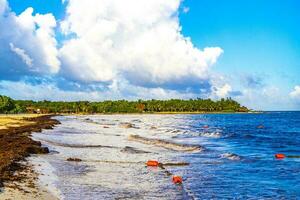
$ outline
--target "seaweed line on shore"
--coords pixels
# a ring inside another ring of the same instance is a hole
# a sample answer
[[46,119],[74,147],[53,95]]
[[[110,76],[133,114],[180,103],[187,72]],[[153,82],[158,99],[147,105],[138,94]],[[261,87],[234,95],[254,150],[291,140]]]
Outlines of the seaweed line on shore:
[[16,177],[16,171],[22,170],[23,167],[20,161],[24,161],[26,157],[30,156],[30,154],[44,154],[49,153],[49,149],[46,147],[42,147],[41,142],[35,141],[30,137],[32,132],[40,132],[44,129],[52,129],[56,125],[61,123],[57,120],[51,118],[55,115],[43,115],[38,117],[28,118],[23,118],[26,120],[35,123],[18,127],[11,127],[7,129],[0,129],[0,188],[3,188],[6,182],[11,182],[17,179],[23,177]]

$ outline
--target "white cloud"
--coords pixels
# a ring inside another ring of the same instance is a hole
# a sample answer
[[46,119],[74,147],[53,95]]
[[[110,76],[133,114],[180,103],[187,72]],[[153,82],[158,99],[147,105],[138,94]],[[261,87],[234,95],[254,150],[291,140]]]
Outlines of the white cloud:
[[225,84],[223,85],[218,87],[218,86],[213,87],[212,98],[223,98],[228,97],[230,92],[232,92],[232,88],[229,84]]
[[23,61],[28,67],[32,67],[32,65],[33,59],[27,54],[26,54],[25,50],[21,49],[17,47],[15,47],[13,43],[10,43],[10,47],[12,51],[16,53]]
[[295,86],[293,91],[291,92],[290,93],[290,97],[294,98],[292,99],[296,99],[300,100],[300,86],[296,85],[298,86]]
[[[28,73],[28,71],[33,71],[39,73],[58,73],[60,66],[60,62],[58,59],[58,51],[56,46],[57,44],[55,37],[54,29],[56,26],[56,21],[52,14],[47,14],[43,15],[37,14],[33,15],[33,8],[28,8],[19,15],[17,15],[11,11],[6,0],[0,0],[0,54],[1,66],[0,71],[2,74],[6,73],[8,77],[14,73],[20,73],[20,75]],[[19,57],[20,62],[17,61]]]
[[259,110],[292,110],[299,109],[299,106],[298,106],[292,102],[290,98],[288,98],[287,99],[288,93],[281,88],[274,86],[270,85],[266,85],[258,89],[256,88],[246,88],[242,90],[242,95],[235,98],[238,101],[243,105],[245,105],[250,108],[252,109]]
[[74,37],[65,41],[63,46],[60,50],[60,57],[63,63],[62,70],[62,74],[71,78],[71,79],[86,82],[104,82],[122,79],[126,79],[132,84],[141,86],[154,85],[158,87],[162,86],[167,83],[175,83],[185,80],[206,80],[210,78],[208,73],[210,66],[214,64],[223,51],[220,47],[208,48],[200,50],[193,45],[190,38],[184,37],[181,33],[181,29],[178,18],[178,11],[181,0],[138,0],[128,0],[124,1],[116,0],[93,0],[87,1],[73,0],[69,0],[67,8],[67,17],[61,24],[63,32]]
[[[54,75],[59,78],[71,80],[87,88],[94,84],[100,84],[107,91],[98,92],[94,89],[89,92],[64,91],[64,87],[57,83],[33,85],[22,82],[1,82],[6,86],[3,88],[20,88],[20,91],[14,90],[16,94],[11,96],[20,97],[54,99],[74,100],[79,99],[101,100],[107,98],[121,99],[150,98],[166,99],[171,98],[193,98],[198,97],[204,93],[208,96],[211,90],[215,98],[226,97],[231,90],[231,86],[220,80],[216,81],[209,69],[215,64],[223,51],[220,47],[206,47],[201,50],[194,46],[190,38],[182,35],[178,15],[181,0],[138,0],[91,0],[87,1],[75,0],[67,0],[66,17],[61,23],[61,31],[66,37],[60,40],[62,48],[58,48],[54,29],[56,28],[57,22],[52,14],[33,14],[33,8],[28,8],[18,16],[11,11],[6,0],[0,0],[0,79],[9,80],[19,80],[27,76],[43,76]],[[9,90],[5,89],[5,93],[10,94]]]

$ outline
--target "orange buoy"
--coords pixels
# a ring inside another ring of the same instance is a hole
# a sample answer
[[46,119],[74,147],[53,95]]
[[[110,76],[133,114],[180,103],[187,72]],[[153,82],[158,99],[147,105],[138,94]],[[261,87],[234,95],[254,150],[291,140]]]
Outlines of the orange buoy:
[[159,166],[159,162],[155,160],[150,160],[148,161],[147,161],[146,165],[149,166],[154,167],[158,167]]
[[174,184],[182,184],[183,180],[182,181],[182,177],[178,176],[173,176],[172,180]]
[[278,159],[284,159],[286,156],[283,154],[275,154],[275,158]]

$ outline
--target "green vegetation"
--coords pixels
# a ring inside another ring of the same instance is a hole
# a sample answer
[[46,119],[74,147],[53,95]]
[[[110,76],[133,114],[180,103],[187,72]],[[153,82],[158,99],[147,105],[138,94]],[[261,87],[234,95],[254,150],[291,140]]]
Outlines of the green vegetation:
[[42,101],[34,102],[36,101],[15,100],[15,101],[8,97],[0,95],[0,113],[73,113],[83,113],[87,114],[98,113],[151,113],[160,112],[165,113],[180,112],[184,113],[195,112],[248,112],[247,108],[242,106],[237,102],[230,98],[213,101],[210,99],[198,99],[182,100],[178,99],[164,100],[146,100],[130,101],[122,100],[114,101],[92,102],[85,101],[73,102],[61,102]]
[[0,113],[5,114],[17,113],[21,113],[26,112],[26,109],[22,108],[20,105],[16,104],[15,105],[15,101],[9,97],[5,96],[1,96],[0,94]]

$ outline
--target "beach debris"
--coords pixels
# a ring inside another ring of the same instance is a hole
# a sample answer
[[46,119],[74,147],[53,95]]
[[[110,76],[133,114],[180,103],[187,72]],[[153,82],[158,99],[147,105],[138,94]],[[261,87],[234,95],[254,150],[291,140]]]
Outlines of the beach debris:
[[202,127],[206,129],[210,127],[208,125],[204,125],[204,126]]
[[27,147],[27,152],[30,154],[45,154],[49,153],[49,149],[46,147],[42,147],[38,145],[35,145]]
[[204,149],[203,147],[198,145],[182,144],[177,143],[169,141],[159,139],[155,139],[143,137],[138,135],[130,135],[128,139],[134,141],[139,142],[145,144],[157,146],[177,151],[194,152],[199,152],[203,150]]
[[279,154],[275,154],[275,158],[278,159],[284,159],[286,156],[284,154],[278,153]]
[[150,167],[157,167],[161,164],[157,161],[155,160],[150,160],[146,162],[146,165]]
[[67,161],[74,162],[81,162],[82,160],[78,158],[68,158]]
[[221,155],[222,158],[226,158],[230,160],[239,160],[242,158],[238,155],[233,153],[226,153]]
[[131,123],[121,123],[120,126],[122,128],[137,128]]
[[156,130],[158,128],[154,126],[152,126],[151,125],[150,130]]
[[181,176],[173,176],[172,179],[173,183],[176,184],[182,184],[183,180]]
[[109,126],[103,126],[103,128],[109,128]]
[[121,148],[121,152],[135,154],[137,154],[150,153],[150,152],[137,149],[133,147],[127,146],[125,146],[122,150]]

